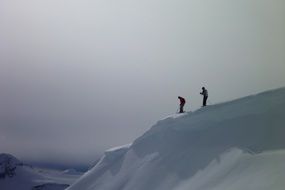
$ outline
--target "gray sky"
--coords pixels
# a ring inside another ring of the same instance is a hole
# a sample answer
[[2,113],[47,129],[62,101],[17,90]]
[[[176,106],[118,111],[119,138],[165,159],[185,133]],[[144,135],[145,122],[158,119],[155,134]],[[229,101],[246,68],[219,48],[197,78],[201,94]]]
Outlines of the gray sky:
[[93,162],[105,149],[130,142],[140,135],[159,119],[176,112],[178,105],[177,95],[187,98],[186,110],[194,110],[200,107],[202,99],[199,94],[201,87],[206,86],[209,91],[211,103],[225,101],[269,89],[285,86],[285,1],[277,0],[139,0],[0,0],[0,152],[8,152],[27,160],[80,164]]

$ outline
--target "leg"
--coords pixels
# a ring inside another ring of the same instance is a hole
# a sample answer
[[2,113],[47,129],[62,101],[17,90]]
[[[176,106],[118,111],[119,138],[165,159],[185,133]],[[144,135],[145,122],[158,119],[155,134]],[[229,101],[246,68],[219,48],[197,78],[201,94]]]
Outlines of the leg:
[[206,106],[207,104],[207,98],[209,97],[205,96],[203,98],[203,106]]
[[183,106],[184,108],[184,104],[180,104],[180,112],[178,113],[184,113]]

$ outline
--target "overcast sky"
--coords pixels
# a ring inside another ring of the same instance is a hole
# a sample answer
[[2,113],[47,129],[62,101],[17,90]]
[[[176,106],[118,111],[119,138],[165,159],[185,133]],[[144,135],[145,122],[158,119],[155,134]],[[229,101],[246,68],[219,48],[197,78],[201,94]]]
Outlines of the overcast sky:
[[194,110],[200,107],[203,98],[199,95],[202,85],[209,89],[209,99],[211,104],[221,102],[275,88],[285,86],[285,0],[279,0],[67,0],[0,0],[0,152],[12,153],[21,159],[46,162],[84,164],[92,162],[106,149],[131,142],[148,129],[158,120],[177,111],[179,95],[186,98],[186,110]]

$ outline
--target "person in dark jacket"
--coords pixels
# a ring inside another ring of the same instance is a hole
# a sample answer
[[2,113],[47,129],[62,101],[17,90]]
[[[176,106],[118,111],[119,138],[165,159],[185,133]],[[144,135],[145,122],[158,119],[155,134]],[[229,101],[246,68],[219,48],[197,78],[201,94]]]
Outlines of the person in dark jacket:
[[178,97],[179,101],[180,99],[180,109],[179,113],[184,113],[184,112],[183,108],[186,102],[184,98],[179,96]]
[[207,105],[208,93],[207,89],[204,87],[202,87],[202,92],[199,93],[202,95],[203,95],[203,107]]

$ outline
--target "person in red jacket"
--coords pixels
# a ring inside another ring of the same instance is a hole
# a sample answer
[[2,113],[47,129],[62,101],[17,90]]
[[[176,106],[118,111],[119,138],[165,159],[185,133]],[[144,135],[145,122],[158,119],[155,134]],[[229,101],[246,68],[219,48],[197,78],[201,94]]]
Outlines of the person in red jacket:
[[184,113],[184,112],[183,108],[186,102],[184,98],[179,96],[178,97],[179,101],[180,99],[180,109],[179,113]]

